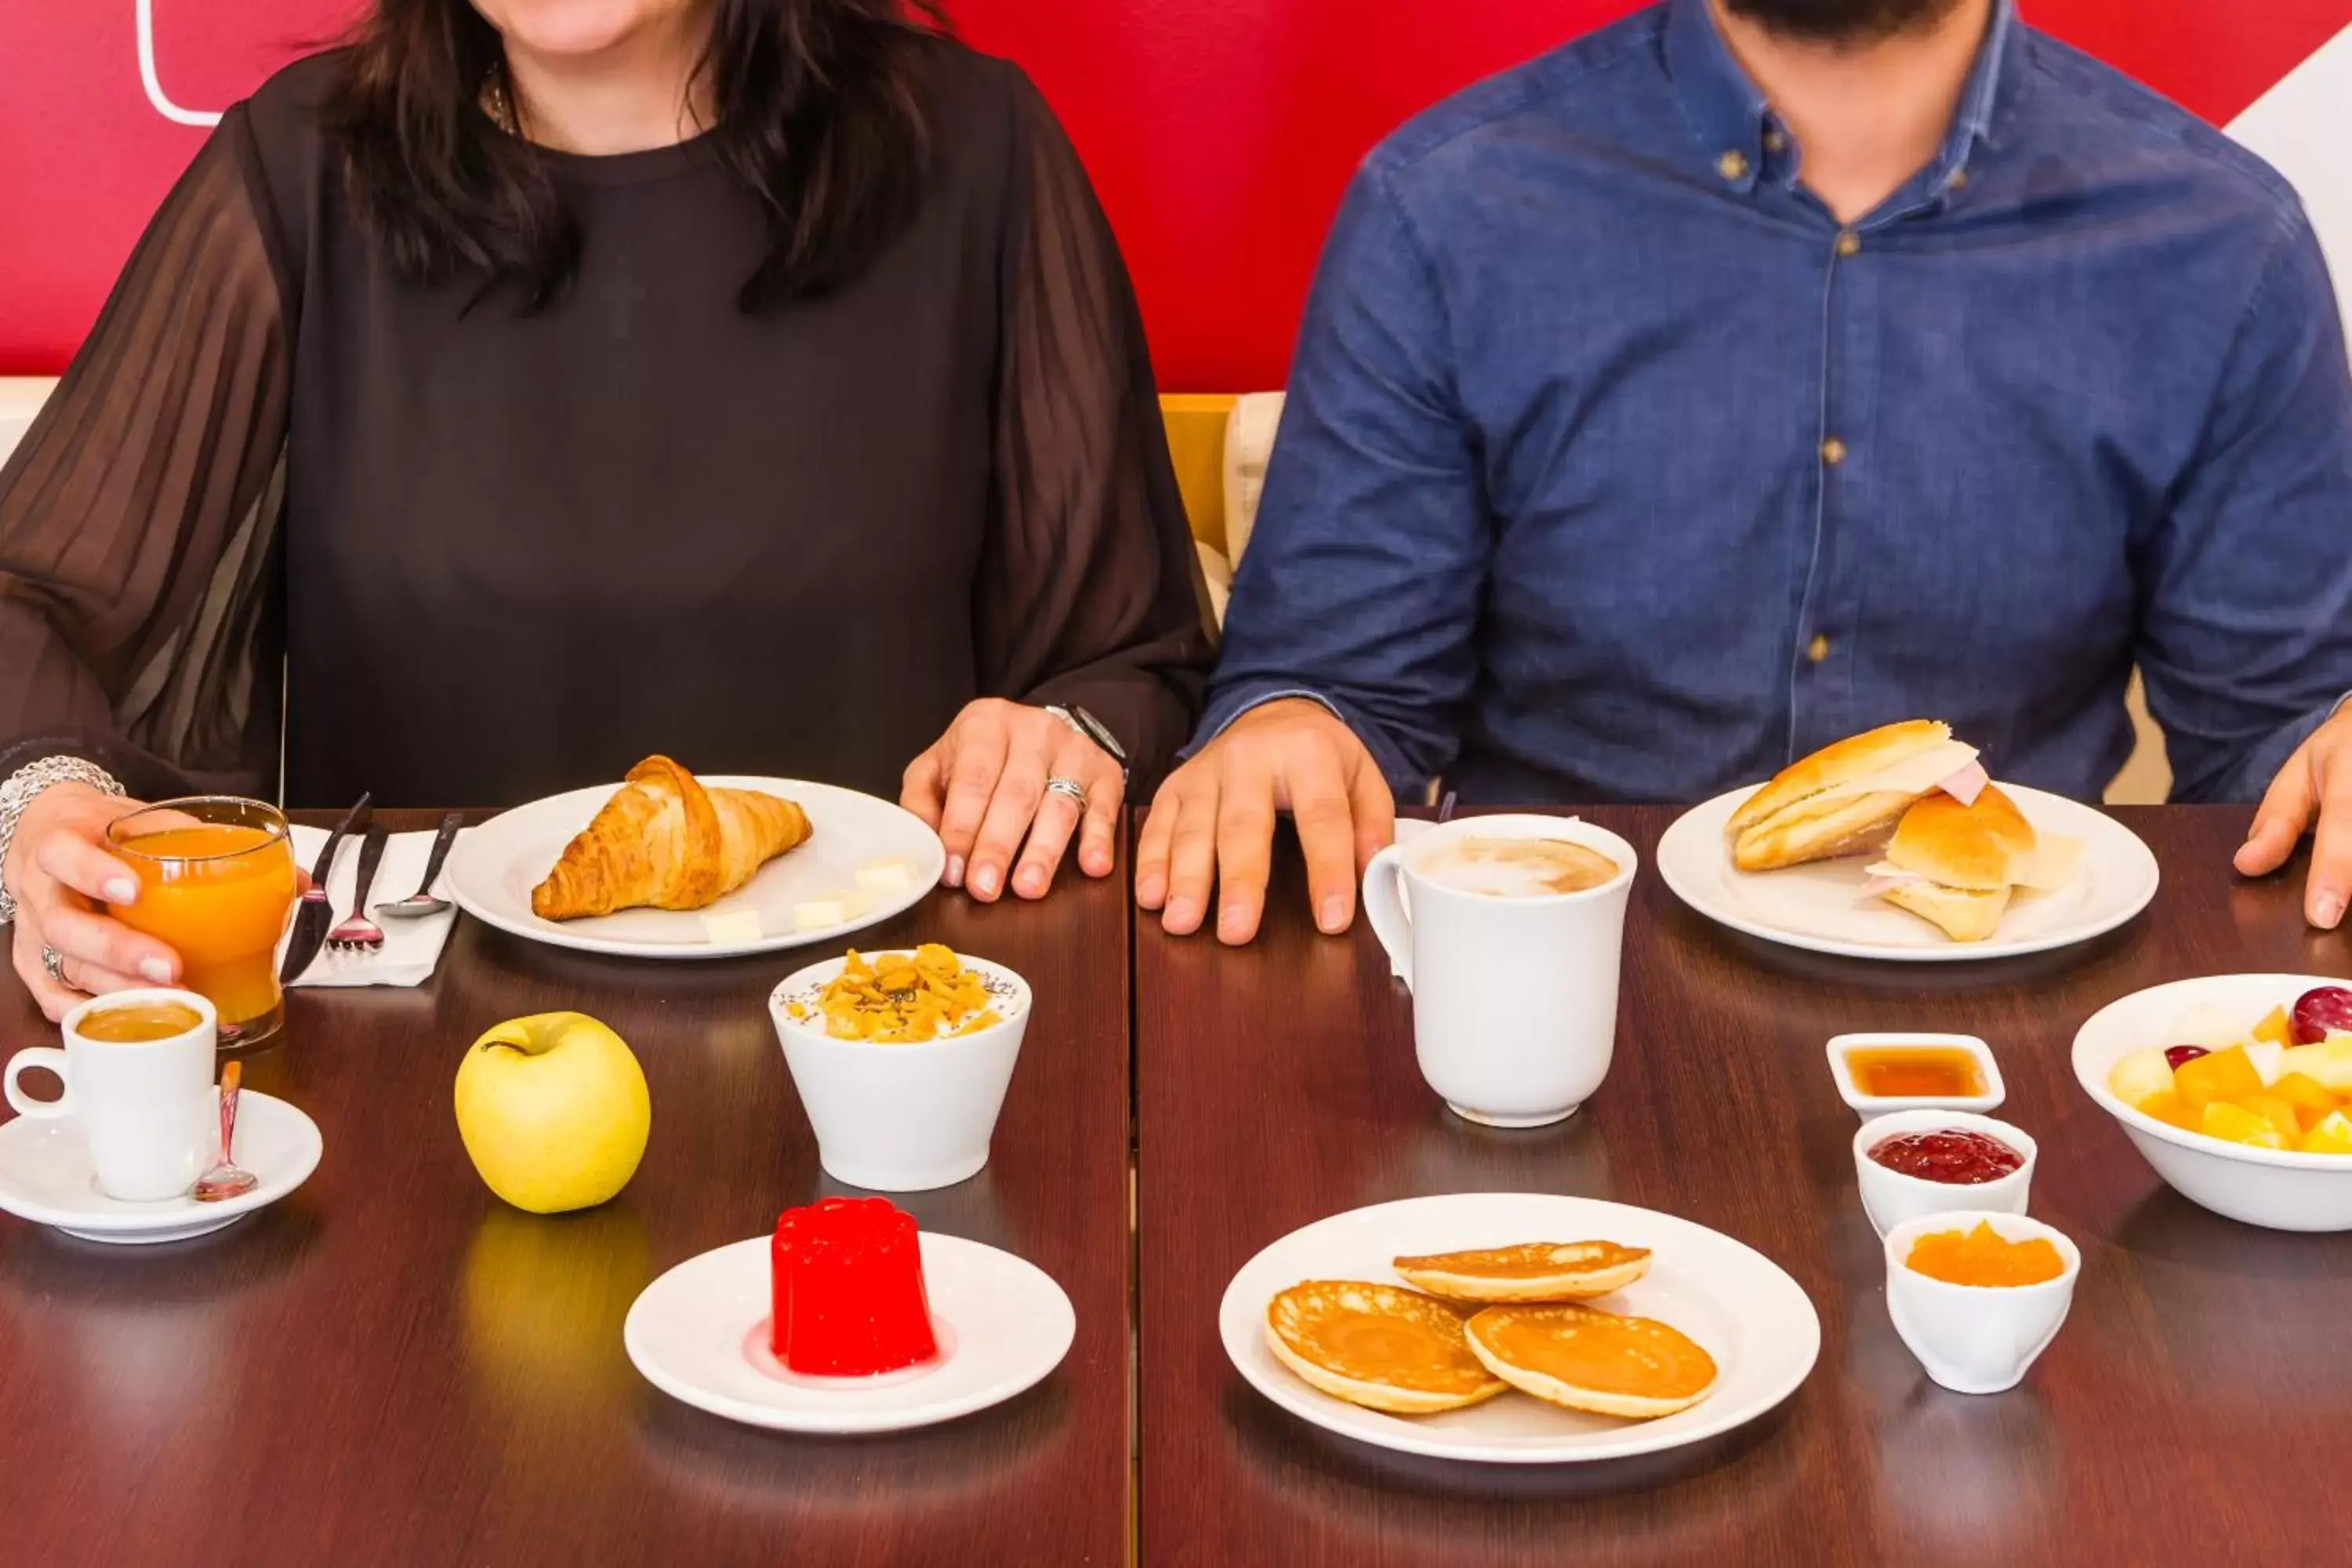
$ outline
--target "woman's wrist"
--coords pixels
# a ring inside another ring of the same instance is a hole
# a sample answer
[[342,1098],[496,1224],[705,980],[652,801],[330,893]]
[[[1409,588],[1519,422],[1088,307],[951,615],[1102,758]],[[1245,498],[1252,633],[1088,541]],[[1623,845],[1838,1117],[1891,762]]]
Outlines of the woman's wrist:
[[121,784],[103,769],[81,757],[56,754],[31,762],[0,781],[0,925],[14,921],[16,905],[6,873],[19,826],[27,809],[38,796],[53,787],[70,784],[83,784],[104,795],[121,796],[125,793]]

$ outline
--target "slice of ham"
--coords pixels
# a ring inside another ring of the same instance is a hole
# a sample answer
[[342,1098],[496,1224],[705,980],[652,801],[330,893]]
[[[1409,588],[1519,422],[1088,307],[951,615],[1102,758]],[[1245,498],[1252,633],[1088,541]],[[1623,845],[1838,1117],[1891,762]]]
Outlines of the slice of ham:
[[1874,898],[1897,888],[1927,880],[1923,875],[1904,870],[1887,862],[1882,861],[1866,868],[1866,879],[1857,896],[1861,898]]
[[1979,762],[1972,761],[1964,767],[1940,781],[1937,787],[1958,800],[1965,806],[1973,806],[1981,792],[1990,784],[1989,775]]

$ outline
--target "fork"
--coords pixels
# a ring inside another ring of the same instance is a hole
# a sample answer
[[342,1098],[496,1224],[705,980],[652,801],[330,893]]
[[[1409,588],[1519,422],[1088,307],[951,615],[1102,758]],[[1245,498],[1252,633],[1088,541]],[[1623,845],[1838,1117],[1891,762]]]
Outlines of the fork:
[[378,826],[369,830],[357,868],[354,896],[351,914],[329,932],[326,944],[331,952],[342,955],[380,951],[384,942],[383,931],[365,914],[368,895],[388,838],[387,830]]

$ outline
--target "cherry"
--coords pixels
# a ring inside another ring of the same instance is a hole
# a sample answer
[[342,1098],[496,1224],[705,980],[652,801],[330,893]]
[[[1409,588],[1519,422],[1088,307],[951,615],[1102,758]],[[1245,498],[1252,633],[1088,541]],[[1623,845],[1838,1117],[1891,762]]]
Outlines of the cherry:
[[2184,1044],[2171,1047],[2165,1051],[2165,1058],[2170,1067],[2177,1069],[2189,1061],[2210,1054],[2208,1048],[2200,1046]]

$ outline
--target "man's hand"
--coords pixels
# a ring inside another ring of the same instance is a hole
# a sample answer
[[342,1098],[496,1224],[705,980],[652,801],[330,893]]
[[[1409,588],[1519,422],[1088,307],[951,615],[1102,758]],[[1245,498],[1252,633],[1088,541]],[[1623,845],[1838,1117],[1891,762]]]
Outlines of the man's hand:
[[[965,706],[942,738],[909,765],[902,782],[901,805],[940,832],[947,852],[944,881],[987,903],[999,898],[1008,884],[1023,899],[1041,899],[1048,890],[1075,832],[1079,837],[1078,864],[1089,878],[1107,877],[1115,864],[1115,837],[1125,789],[1123,769],[1108,752],[1043,709],[985,698]],[[1085,787],[1084,811],[1074,798],[1045,789],[1049,777],[1065,777]]]
[[2271,784],[2258,810],[2251,834],[2235,857],[2236,869],[2247,876],[2262,876],[2278,868],[2291,856],[2305,831],[2315,826],[2315,846],[2305,888],[2305,915],[2312,926],[2333,930],[2340,924],[2352,894],[2352,708],[2328,720],[2293,754]]
[[1216,934],[1227,944],[1247,943],[1259,929],[1277,811],[1291,811],[1301,840],[1317,923],[1326,933],[1345,931],[1353,918],[1358,879],[1365,864],[1394,837],[1394,799],[1375,761],[1349,728],[1314,700],[1289,699],[1268,703],[1244,714],[1167,780],[1154,800],[1138,850],[1137,899],[1141,909],[1161,911],[1164,930],[1181,936],[1198,930],[1209,906],[1213,881],[1221,889]]

